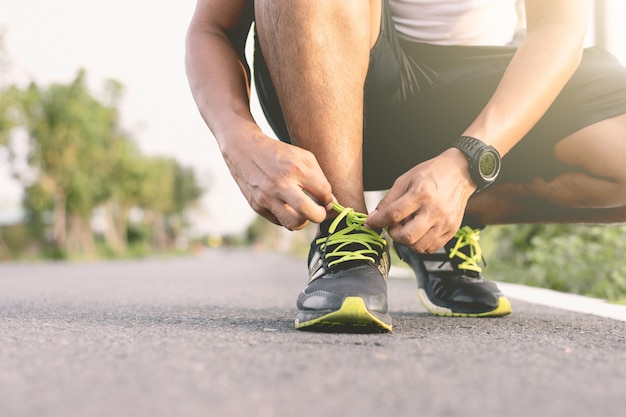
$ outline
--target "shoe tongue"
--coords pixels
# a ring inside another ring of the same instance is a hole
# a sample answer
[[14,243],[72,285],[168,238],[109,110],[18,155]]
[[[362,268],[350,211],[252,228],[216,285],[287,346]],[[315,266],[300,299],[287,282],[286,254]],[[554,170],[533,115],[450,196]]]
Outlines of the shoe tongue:
[[[328,236],[330,227],[335,218],[334,217],[332,218],[328,218],[319,224],[319,228],[317,236],[319,239],[319,237]],[[340,221],[340,226],[337,228],[340,229],[346,227],[347,225],[346,219],[345,218]]]

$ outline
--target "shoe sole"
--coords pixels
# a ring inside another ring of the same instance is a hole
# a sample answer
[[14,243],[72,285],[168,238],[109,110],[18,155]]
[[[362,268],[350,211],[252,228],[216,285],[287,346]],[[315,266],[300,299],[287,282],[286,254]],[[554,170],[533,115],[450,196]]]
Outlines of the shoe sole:
[[299,315],[295,322],[295,328],[299,330],[338,333],[386,333],[392,331],[391,319],[388,314],[382,315],[375,315],[368,310],[363,299],[359,297],[347,297],[339,310],[327,313],[315,318],[303,320]]
[[510,300],[504,296],[500,296],[498,299],[498,305],[494,310],[478,313],[461,313],[452,311],[450,308],[443,307],[433,304],[428,298],[424,289],[418,287],[418,297],[422,305],[431,313],[438,316],[449,317],[473,317],[477,318],[486,317],[500,317],[508,315],[512,313],[512,308]]

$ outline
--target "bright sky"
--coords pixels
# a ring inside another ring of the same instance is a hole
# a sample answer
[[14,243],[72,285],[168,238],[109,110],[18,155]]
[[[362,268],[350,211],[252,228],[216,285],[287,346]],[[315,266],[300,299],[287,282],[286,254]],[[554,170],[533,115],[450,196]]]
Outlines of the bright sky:
[[[145,153],[172,155],[183,163],[196,167],[202,176],[208,179],[210,190],[204,201],[205,213],[201,220],[204,230],[218,233],[241,230],[254,215],[231,178],[211,135],[198,114],[190,94],[184,70],[184,38],[187,25],[196,0],[157,1],[143,0],[0,0],[0,30],[4,36],[5,46],[12,62],[9,80],[24,83],[32,79],[44,85],[55,81],[70,82],[80,67],[86,68],[93,91],[98,91],[105,79],[112,78],[120,81],[127,87],[122,109],[125,129],[132,131]],[[626,15],[626,3],[622,0],[611,0],[615,32],[614,52],[626,64],[626,44],[622,41],[625,31],[619,18]],[[0,168],[0,208],[8,202],[19,200],[19,189]]]
[[[99,92],[105,79],[112,78],[120,81],[127,87],[122,109],[124,127],[130,130],[146,153],[172,155],[183,163],[196,167],[209,184],[210,191],[204,200],[204,214],[200,220],[205,230],[217,232],[241,229],[254,216],[229,174],[211,134],[200,118],[190,93],[184,69],[184,35],[196,0],[157,1],[141,0],[110,0],[106,1],[72,0],[0,0],[0,29],[4,34],[5,46],[12,61],[10,79],[25,83],[33,79],[44,85],[55,81],[70,82],[80,67],[86,67],[93,91]],[[4,175],[0,175],[0,201],[15,200],[18,188]]]

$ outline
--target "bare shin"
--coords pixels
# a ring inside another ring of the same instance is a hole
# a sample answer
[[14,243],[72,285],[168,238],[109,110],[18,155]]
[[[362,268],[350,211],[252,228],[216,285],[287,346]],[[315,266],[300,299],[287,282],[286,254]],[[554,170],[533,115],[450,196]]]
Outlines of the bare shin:
[[293,144],[310,151],[314,154],[333,188],[333,193],[341,204],[365,211],[362,176],[363,94],[363,89],[369,63],[369,52],[378,35],[377,31],[380,19],[380,0],[365,1],[361,0],[256,0],[255,7],[257,31],[262,51],[275,86]]

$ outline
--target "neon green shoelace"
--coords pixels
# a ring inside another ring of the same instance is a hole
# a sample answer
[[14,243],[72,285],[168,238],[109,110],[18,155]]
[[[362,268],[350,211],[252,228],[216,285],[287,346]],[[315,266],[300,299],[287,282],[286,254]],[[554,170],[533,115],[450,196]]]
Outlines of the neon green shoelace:
[[[450,251],[449,256],[451,259],[456,256],[464,261],[457,266],[461,269],[474,271],[479,273],[482,272],[482,268],[478,265],[482,260],[482,252],[478,242],[480,237],[480,229],[473,229],[468,226],[464,226],[456,232],[455,236],[457,239],[455,246]],[[465,248],[469,246],[469,255],[461,251],[461,249]]]
[[[339,214],[330,225],[328,232],[328,236],[317,239],[316,242],[325,253],[326,260],[329,260],[329,266],[337,265],[344,262],[356,260],[363,260],[376,263],[376,257],[380,254],[374,247],[383,248],[387,245],[387,241],[383,238],[375,231],[363,226],[368,215],[356,212],[353,208],[346,208],[337,203],[333,203],[333,209],[339,213]],[[336,230],[344,217],[346,220],[346,227]],[[346,248],[347,245],[358,244],[363,247],[354,251],[354,247]]]

